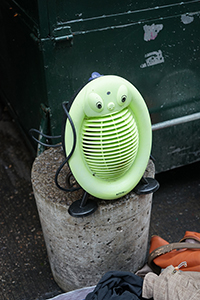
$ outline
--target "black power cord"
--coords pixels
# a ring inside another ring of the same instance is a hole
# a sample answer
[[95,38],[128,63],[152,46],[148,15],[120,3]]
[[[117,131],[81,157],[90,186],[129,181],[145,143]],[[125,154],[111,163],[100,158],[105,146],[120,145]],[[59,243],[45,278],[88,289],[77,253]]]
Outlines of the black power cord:
[[[77,137],[75,127],[70,115],[67,109],[67,103],[63,103],[62,106],[66,115],[66,121],[69,120],[73,133],[74,140],[73,141],[73,145],[71,150],[69,154],[59,167],[56,172],[55,177],[55,183],[58,188],[62,190],[68,192],[72,192],[81,189],[81,187],[74,188],[68,189],[65,188],[60,186],[58,182],[58,176],[60,172],[66,163],[68,163],[68,162],[72,155],[75,149],[76,145]],[[54,148],[62,146],[62,143],[54,145],[44,143],[38,140],[33,134],[34,133],[40,134],[42,136],[47,139],[57,139],[62,137],[62,135],[54,136],[50,136],[43,133],[36,129],[31,129],[30,128],[29,133],[34,141],[35,140],[38,143],[46,147],[54,147]]]
[[29,134],[31,135],[32,139],[36,141],[38,143],[46,147],[55,147],[53,148],[59,147],[62,145],[60,144],[53,145],[44,143],[38,140],[33,134],[34,133],[35,133],[39,134],[47,139],[56,139],[61,138],[61,135],[55,136],[50,136],[43,133],[36,129],[33,129],[33,128],[29,130]]
[[67,103],[63,103],[63,108],[68,120],[69,120],[73,133],[74,140],[73,141],[73,145],[71,151],[67,157],[60,166],[57,170],[55,176],[55,183],[58,188],[62,190],[68,192],[72,192],[81,189],[80,187],[76,188],[68,189],[61,187],[58,182],[58,176],[60,172],[66,163],[68,163],[68,162],[72,155],[75,149],[76,145],[77,137],[75,127],[70,115],[66,107]]

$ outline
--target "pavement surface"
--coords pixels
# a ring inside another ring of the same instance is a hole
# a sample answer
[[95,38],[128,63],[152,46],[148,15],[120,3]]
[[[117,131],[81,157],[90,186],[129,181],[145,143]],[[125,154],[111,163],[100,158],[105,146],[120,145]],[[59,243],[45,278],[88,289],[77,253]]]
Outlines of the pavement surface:
[[[53,279],[49,264],[43,236],[36,205],[31,185],[31,169],[34,158],[31,151],[27,146],[24,138],[17,125],[3,105],[0,105],[0,178],[1,183],[0,188],[0,293],[0,299],[19,300],[39,300],[48,299],[62,293],[62,291]],[[177,242],[184,236],[185,230],[200,232],[200,162],[155,175],[160,184],[160,189],[153,195],[153,200],[150,231],[150,235],[157,234],[163,238],[170,242]]]

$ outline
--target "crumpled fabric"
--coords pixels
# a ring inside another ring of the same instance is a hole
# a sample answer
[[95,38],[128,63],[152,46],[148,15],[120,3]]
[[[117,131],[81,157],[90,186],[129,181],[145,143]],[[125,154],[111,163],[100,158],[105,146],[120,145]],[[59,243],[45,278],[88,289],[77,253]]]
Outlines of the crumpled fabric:
[[137,300],[141,300],[142,298],[142,291],[143,279],[136,275],[130,272],[120,271],[111,271],[109,272],[108,272],[101,278],[93,292],[92,292],[86,296],[85,300]]
[[144,279],[144,277],[145,277],[147,273],[152,272],[154,271],[149,267],[147,263],[146,263],[142,268],[135,272],[135,276],[136,275]]
[[170,264],[159,276],[151,272],[147,274],[144,278],[143,286],[142,291],[142,298],[149,299],[153,297],[154,300],[200,300],[200,272],[185,271],[183,272],[179,270],[178,271]]
[[94,290],[95,286],[90,286],[92,287],[86,287],[74,290],[64,293],[63,293],[52,298],[48,298],[48,300],[84,300],[87,295],[88,294]]

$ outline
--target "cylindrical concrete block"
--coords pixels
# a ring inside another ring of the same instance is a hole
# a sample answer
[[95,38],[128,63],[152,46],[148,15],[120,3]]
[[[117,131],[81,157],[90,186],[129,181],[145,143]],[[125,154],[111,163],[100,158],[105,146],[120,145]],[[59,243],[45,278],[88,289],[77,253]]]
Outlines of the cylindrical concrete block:
[[[65,158],[61,149],[54,149],[50,148],[35,159],[32,170],[32,184],[43,232],[53,277],[57,283],[64,291],[68,291],[87,286],[95,285],[104,274],[110,270],[123,270],[134,272],[144,265],[147,250],[150,218],[151,210],[152,194],[142,195],[139,196],[132,192],[117,200],[110,201],[98,200],[98,207],[97,211],[90,215],[85,217],[76,218],[69,215],[68,210],[70,204],[74,201],[81,198],[84,190],[81,190],[71,193],[64,192],[57,188],[54,182],[55,172]],[[59,182],[61,186],[65,186],[66,175],[69,167],[65,166],[59,176]],[[154,165],[151,160],[147,166],[146,175],[149,177],[154,177]]]

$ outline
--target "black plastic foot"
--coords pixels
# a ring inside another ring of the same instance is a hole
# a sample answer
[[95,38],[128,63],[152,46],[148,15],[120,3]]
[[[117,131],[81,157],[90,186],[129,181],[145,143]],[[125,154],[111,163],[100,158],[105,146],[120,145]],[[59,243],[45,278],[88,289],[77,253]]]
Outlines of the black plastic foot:
[[76,201],[71,204],[68,210],[69,214],[74,217],[83,217],[91,214],[96,211],[96,210],[98,207],[95,201],[88,199],[86,205],[82,206],[81,205],[82,199]]
[[160,185],[159,184],[157,180],[153,178],[146,178],[142,177],[142,178],[135,188],[134,187],[134,192],[139,195],[142,194],[147,194],[152,193],[157,191]]
[[85,192],[82,199],[77,200],[71,204],[68,210],[69,214],[74,217],[83,217],[91,214],[96,211],[96,210],[98,207],[97,203],[94,200],[88,199],[88,194],[89,193]]

